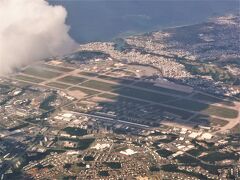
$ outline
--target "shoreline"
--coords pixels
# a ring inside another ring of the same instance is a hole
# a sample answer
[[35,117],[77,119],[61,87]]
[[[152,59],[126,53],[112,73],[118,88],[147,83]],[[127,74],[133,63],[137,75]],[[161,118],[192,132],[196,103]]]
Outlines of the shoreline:
[[226,14],[216,15],[211,16],[204,20],[199,21],[194,23],[185,23],[178,25],[163,26],[159,25],[153,28],[151,28],[151,30],[142,31],[136,32],[138,31],[126,31],[121,33],[116,36],[111,38],[108,40],[97,40],[82,42],[76,42],[80,45],[83,45],[91,43],[102,42],[100,43],[109,42],[113,42],[117,39],[119,38],[123,38],[123,39],[128,37],[137,36],[141,36],[148,33],[159,32],[170,29],[179,28],[190,26],[192,26],[204,23],[212,22],[215,18],[220,17],[231,15],[236,16],[238,15],[235,13],[224,13]]

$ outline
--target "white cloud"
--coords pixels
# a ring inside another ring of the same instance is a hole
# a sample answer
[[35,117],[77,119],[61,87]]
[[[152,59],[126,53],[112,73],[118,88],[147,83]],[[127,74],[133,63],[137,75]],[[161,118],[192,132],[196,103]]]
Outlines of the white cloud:
[[77,45],[68,34],[69,28],[65,23],[67,12],[62,6],[51,6],[44,0],[0,0],[0,75],[11,72],[15,68],[23,65],[29,62],[52,56],[65,54],[73,50]]

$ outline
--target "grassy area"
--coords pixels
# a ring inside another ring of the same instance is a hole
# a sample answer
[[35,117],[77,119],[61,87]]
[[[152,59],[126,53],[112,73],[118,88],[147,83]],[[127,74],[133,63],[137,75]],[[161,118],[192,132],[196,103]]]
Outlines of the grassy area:
[[44,81],[44,80],[36,78],[23,75],[18,75],[14,77],[16,78],[15,79],[19,80],[26,81],[34,83],[40,83]]
[[94,80],[90,80],[88,81],[87,81],[81,84],[81,86],[87,87],[99,90],[107,91],[111,91],[116,88],[120,87],[119,85],[108,83]]
[[201,112],[211,115],[212,115],[224,118],[234,118],[238,117],[238,111],[236,110],[223,107],[215,106],[202,103],[190,100],[185,99],[183,100],[174,101],[167,104],[192,111]]
[[76,85],[77,84],[81,83],[86,80],[86,78],[74,76],[68,76],[58,79],[58,81],[63,82],[70,84]]
[[120,89],[114,90],[114,92],[120,95],[128,96],[141,99],[150,101],[158,103],[166,101],[174,100],[175,98],[171,96],[159,94],[160,93],[151,92],[143,90],[132,88],[122,88]]
[[237,110],[230,109],[222,107],[213,106],[209,106],[208,108],[202,111],[203,112],[208,114],[213,115],[224,118],[228,118],[232,119],[237,118],[239,113],[238,112]]
[[185,92],[172,89],[162,87],[156,86],[155,87],[153,83],[143,82],[137,82],[139,83],[135,83],[134,85],[139,87],[146,88],[148,89],[157,91],[165,93],[172,94],[176,95],[185,96],[189,95],[189,93]]
[[46,84],[48,86],[49,86],[61,89],[66,89],[71,86],[64,84],[56,82],[51,82]]
[[111,81],[122,84],[130,84],[134,82],[135,81],[124,79],[122,79],[114,77],[104,75],[100,75],[99,77],[98,75],[98,78],[106,80]]
[[97,96],[108,99],[116,100],[120,97],[118,95],[112,94],[104,93]]
[[78,74],[91,77],[95,77],[99,75],[96,73],[89,72],[83,71]]
[[195,123],[203,124],[213,126],[221,126],[221,127],[226,125],[227,123],[228,125],[228,121],[218,118],[214,118],[207,115],[199,115],[195,117],[190,120],[191,121]]
[[30,67],[26,69],[22,72],[25,74],[30,75],[37,77],[44,78],[53,78],[58,76],[62,74],[60,73],[51,71],[39,68],[36,68]]
[[68,90],[73,91],[80,91],[84,93],[89,95],[93,95],[101,92],[93,90],[90,90],[85,88],[79,87],[73,87]]
[[199,75],[206,76],[204,75],[211,76],[215,81],[219,81],[231,84],[233,84],[236,79],[237,78],[225,69],[216,65],[210,64],[212,65],[206,64],[194,63],[196,64],[189,64],[185,65],[185,68],[190,72],[195,75]]
[[199,100],[200,100],[212,103],[218,103],[229,106],[235,106],[235,104],[233,102],[229,101],[223,100],[219,98],[212,96],[200,93],[197,93],[193,95],[192,98]]
[[64,67],[50,65],[46,64],[42,64],[41,67],[45,68],[59,71],[64,72],[69,72],[73,71],[73,69]]

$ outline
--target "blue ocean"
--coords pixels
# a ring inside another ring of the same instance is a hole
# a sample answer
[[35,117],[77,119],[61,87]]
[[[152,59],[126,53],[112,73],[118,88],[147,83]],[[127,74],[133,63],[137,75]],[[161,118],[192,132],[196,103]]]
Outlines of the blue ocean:
[[68,11],[67,24],[71,26],[70,34],[74,39],[80,43],[85,43],[95,41],[109,41],[115,38],[157,30],[160,30],[164,28],[198,23],[205,21],[212,17],[232,13],[236,13],[239,9],[239,1],[231,0],[64,0],[59,1],[49,0],[50,4],[57,5],[63,5],[66,9]]

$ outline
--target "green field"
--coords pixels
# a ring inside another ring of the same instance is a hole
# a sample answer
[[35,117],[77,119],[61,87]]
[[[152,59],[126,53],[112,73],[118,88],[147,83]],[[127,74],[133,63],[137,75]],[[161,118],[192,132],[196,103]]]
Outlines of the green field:
[[124,79],[122,79],[114,77],[104,75],[100,75],[99,77],[98,75],[98,78],[106,80],[111,81],[122,84],[130,84],[134,82],[135,81]]
[[109,83],[93,80],[88,80],[90,81],[87,81],[81,84],[81,86],[87,87],[99,90],[108,91],[112,91],[112,90],[117,88],[121,86],[118,85]]
[[70,84],[76,85],[85,81],[86,79],[86,78],[74,76],[68,76],[58,79],[58,81],[63,82]]
[[40,83],[44,81],[44,80],[36,78],[23,75],[19,75],[15,76],[15,79],[29,82],[36,83]]
[[95,77],[99,75],[96,73],[89,72],[83,71],[78,74],[91,77]]
[[64,84],[56,82],[51,82],[47,84],[46,85],[57,88],[62,89],[66,89],[71,86]]
[[30,67],[26,69],[22,72],[25,74],[30,75],[37,77],[49,79],[47,78],[53,78],[58,76],[62,74],[60,73],[51,71],[39,68],[36,68]]
[[233,119],[238,117],[238,111],[236,110],[226,108],[222,107],[213,106],[209,106],[208,108],[203,110],[202,112],[212,115],[213,115],[224,118],[228,118]]
[[73,91],[80,91],[86,94],[91,95],[97,94],[101,92],[93,90],[92,90],[80,87],[73,87],[68,90]]
[[116,93],[120,95],[132,97],[145,100],[154,102],[158,103],[166,101],[168,101],[176,99],[177,98],[171,97],[173,96],[163,95],[158,93],[152,92],[147,91],[133,88],[129,88],[125,87],[127,88],[123,88],[115,90],[112,92]]
[[74,70],[74,69],[63,67],[50,65],[48,64],[42,64],[41,67],[45,68],[59,71],[64,72],[70,72]]
[[218,118],[214,118],[207,115],[204,115],[201,114],[197,115],[198,116],[192,118],[190,121],[196,123],[205,125],[216,126],[221,126],[221,127],[226,125],[227,123],[228,125],[228,121]]
[[229,106],[234,106],[234,103],[229,101],[223,100],[219,98],[212,96],[200,93],[197,93],[193,95],[192,98],[199,100],[200,100],[212,103],[218,103]]
[[170,105],[175,106],[180,108],[185,109],[192,111],[201,112],[205,113],[209,115],[212,115],[224,118],[234,118],[238,117],[238,111],[233,109],[211,105],[206,104],[190,100],[185,99],[183,100],[179,100],[168,103]]
[[104,93],[97,96],[108,99],[117,100],[119,97],[119,95],[112,94]]
[[170,94],[182,96],[186,96],[190,94],[190,93],[185,92],[172,89],[162,87],[156,86],[155,87],[153,83],[143,82],[138,82],[134,84],[134,85],[139,87],[148,89],[160,92],[161,94],[161,92]]

